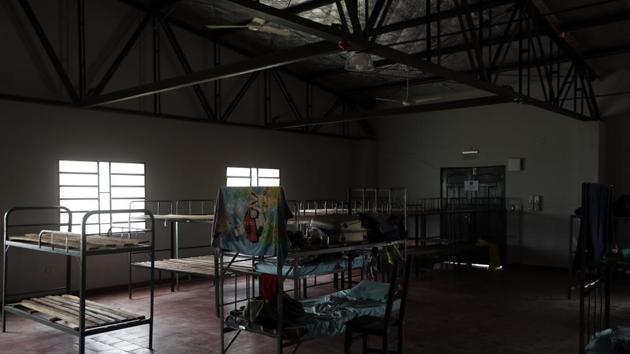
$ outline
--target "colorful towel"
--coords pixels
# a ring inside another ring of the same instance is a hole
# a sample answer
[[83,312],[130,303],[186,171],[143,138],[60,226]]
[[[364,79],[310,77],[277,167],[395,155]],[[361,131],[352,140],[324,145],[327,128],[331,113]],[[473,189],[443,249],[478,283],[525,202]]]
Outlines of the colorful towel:
[[213,245],[222,249],[247,255],[260,256],[278,256],[283,263],[288,251],[288,239],[286,231],[287,219],[291,218],[292,214],[287,205],[282,188],[278,187],[221,187],[216,204]]

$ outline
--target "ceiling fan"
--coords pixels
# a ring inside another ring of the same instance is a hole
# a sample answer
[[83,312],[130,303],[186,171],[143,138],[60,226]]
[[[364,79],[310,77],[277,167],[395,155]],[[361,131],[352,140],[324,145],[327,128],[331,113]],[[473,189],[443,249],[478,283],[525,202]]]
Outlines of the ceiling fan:
[[287,37],[291,35],[291,31],[287,29],[278,27],[261,18],[255,17],[248,23],[243,25],[206,25],[206,28],[214,30],[233,29],[247,29],[251,31],[267,33],[282,36]]
[[398,103],[404,106],[410,106],[441,99],[444,97],[435,96],[411,99],[409,97],[409,79],[407,76],[406,81],[406,90],[405,97],[401,100],[398,99],[384,98],[379,97],[375,98],[377,101],[388,102]]

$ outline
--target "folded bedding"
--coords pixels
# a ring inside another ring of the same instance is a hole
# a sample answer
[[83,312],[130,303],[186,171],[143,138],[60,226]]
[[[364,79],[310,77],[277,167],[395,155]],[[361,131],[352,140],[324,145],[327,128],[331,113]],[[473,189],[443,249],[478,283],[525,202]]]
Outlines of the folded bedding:
[[313,215],[302,217],[302,219],[308,221],[307,223],[312,227],[315,227],[328,230],[337,230],[346,229],[359,230],[363,229],[360,217],[356,215],[349,215],[332,214],[328,215]]

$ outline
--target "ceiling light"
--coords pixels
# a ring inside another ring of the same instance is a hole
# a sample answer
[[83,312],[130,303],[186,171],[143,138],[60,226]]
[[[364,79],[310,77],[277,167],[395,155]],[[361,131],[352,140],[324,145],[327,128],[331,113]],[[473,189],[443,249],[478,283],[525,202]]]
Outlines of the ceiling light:
[[470,149],[462,151],[462,154],[463,158],[468,159],[476,159],[479,153],[479,150],[470,148],[472,149]]
[[374,70],[374,67],[371,55],[367,53],[363,52],[355,52],[350,55],[346,61],[345,66],[345,70],[349,71],[358,72],[369,72]]

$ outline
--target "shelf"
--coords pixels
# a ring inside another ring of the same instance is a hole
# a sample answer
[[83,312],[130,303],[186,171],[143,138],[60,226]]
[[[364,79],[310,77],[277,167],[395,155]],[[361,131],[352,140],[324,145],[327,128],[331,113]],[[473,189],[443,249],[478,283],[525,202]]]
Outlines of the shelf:
[[[6,305],[5,310],[14,314],[33,319],[41,323],[64,330],[65,332],[79,334],[80,318],[80,303],[78,297],[70,295],[62,295],[58,296],[50,296],[31,298],[15,303]],[[86,332],[98,333],[119,328],[124,328],[148,323],[148,320],[142,315],[138,315],[109,306],[86,300],[85,311],[85,324]]]

